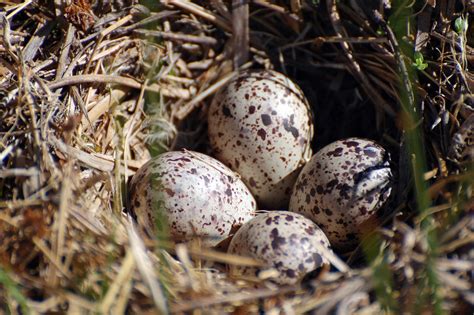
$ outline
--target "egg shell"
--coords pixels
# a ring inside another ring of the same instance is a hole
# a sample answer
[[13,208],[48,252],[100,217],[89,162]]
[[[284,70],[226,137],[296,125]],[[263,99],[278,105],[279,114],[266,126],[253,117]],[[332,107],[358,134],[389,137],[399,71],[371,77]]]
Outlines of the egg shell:
[[210,107],[208,117],[208,132],[211,145],[217,158],[232,169],[240,174],[242,178],[254,195],[261,208],[268,209],[286,209],[291,195],[291,190],[301,168],[311,157],[310,143],[313,136],[313,124],[311,114],[307,100],[298,86],[282,74],[274,71],[264,70],[242,72],[216,95]]
[[234,172],[218,161],[206,155],[190,151],[175,151],[162,154],[154,158],[141,167],[133,177],[130,184],[130,211],[136,218],[139,225],[149,233],[153,233],[156,225],[161,230],[167,230],[177,240],[188,240],[195,236],[202,237],[205,245],[213,246],[255,215],[256,203],[250,191]]
[[[266,268],[275,268],[280,276],[272,280],[279,284],[294,284],[303,278],[305,274],[329,263],[321,247],[330,250],[329,240],[315,223],[301,215],[285,211],[271,211],[257,216],[242,226],[233,237],[228,250],[229,253],[253,258],[264,263]],[[252,276],[256,276],[260,269],[255,267],[237,266],[231,266],[231,273]]]
[[392,176],[387,154],[384,148],[371,140],[356,138],[351,138],[331,143],[317,152],[302,170],[295,185],[288,210],[305,215],[319,225],[329,239],[334,249],[345,251],[351,250],[356,246],[363,227],[374,216],[390,195]]

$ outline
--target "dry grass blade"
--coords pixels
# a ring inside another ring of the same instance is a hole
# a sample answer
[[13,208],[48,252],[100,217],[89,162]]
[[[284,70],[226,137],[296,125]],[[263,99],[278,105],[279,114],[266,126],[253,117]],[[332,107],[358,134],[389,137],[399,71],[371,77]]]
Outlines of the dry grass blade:
[[[134,79],[125,77],[110,75],[106,75],[92,74],[90,75],[80,75],[64,78],[56,81],[48,85],[48,88],[52,90],[60,88],[71,85],[81,84],[88,83],[108,83],[121,85],[137,89],[142,89],[142,84]],[[155,84],[154,84],[149,86],[145,86],[145,90],[150,92],[161,93],[167,96],[172,97],[180,97],[184,99],[190,99],[190,94],[188,90],[180,89],[171,89]]]
[[156,31],[148,30],[137,29],[133,32],[140,34],[150,37],[152,36],[154,37],[171,40],[180,43],[192,43],[204,45],[208,45],[212,46],[218,44],[215,38],[204,36],[197,36],[181,34],[169,32]]
[[176,113],[176,117],[180,120],[184,119],[190,112],[194,110],[196,106],[206,98],[215,93],[221,88],[238,75],[239,71],[249,68],[251,64],[249,63],[243,65],[240,69],[232,72],[223,77],[217,82],[212,85],[197,95],[189,102],[184,105],[179,112]]
[[[69,146],[65,144],[61,141],[53,137],[52,136],[50,140],[53,145],[57,147],[59,151],[69,155],[74,158],[83,163],[89,167],[102,171],[109,172],[114,169],[114,161],[113,157],[105,156],[101,156],[98,154],[90,154],[73,147]],[[132,173],[142,165],[144,161],[128,161],[127,165]]]
[[232,0],[232,17],[233,37],[234,65],[234,69],[238,69],[242,65],[248,61],[249,55],[249,10],[248,3],[243,0]]
[[[468,313],[473,306],[471,245],[474,241],[472,213],[472,169],[473,81],[471,73],[473,48],[471,7],[443,1],[403,7],[391,1],[392,9],[364,1],[304,1],[298,0],[212,1],[160,0],[125,6],[124,1],[54,1],[53,8],[43,1],[3,1],[0,23],[0,313],[69,313],[154,314],[158,313],[235,314],[278,313],[293,314]],[[226,254],[232,235],[215,248],[204,248],[199,239],[182,245],[182,239],[160,234],[158,240],[138,233],[126,212],[128,185],[132,175],[151,157],[171,148],[211,154],[206,126],[207,111],[214,95],[243,69],[272,69],[284,73],[301,88],[314,114],[313,153],[337,139],[360,137],[376,140],[390,152],[395,184],[391,198],[355,251],[347,253],[319,248],[332,266],[308,273],[299,285],[279,286],[274,281],[279,271],[254,258]],[[407,127],[407,116],[397,113],[407,96],[400,91],[410,89],[410,103],[420,116]],[[408,136],[414,125],[423,131],[417,151],[410,148]],[[414,192],[425,182],[427,199],[421,215],[417,215],[419,200]],[[255,274],[236,276],[229,273],[231,265],[261,270]],[[426,170],[410,173],[411,161],[426,155]]]
[[102,116],[112,107],[117,105],[122,102],[125,97],[129,91],[129,89],[125,87],[118,87],[112,89],[109,94],[104,97],[91,108],[89,108],[88,117],[83,120],[83,125],[87,125],[88,122],[93,123],[95,122]]
[[[118,298],[125,288],[127,292],[127,287],[132,277],[136,265],[135,261],[136,253],[135,256],[130,248],[122,262],[122,265],[116,277],[113,282],[108,289],[107,293],[98,307],[98,310],[103,313],[117,313],[114,309],[116,310],[117,304],[123,304],[122,300]],[[127,300],[126,296],[124,300]]]
[[254,0],[253,2],[261,6],[268,8],[273,11],[283,14],[284,14],[290,18],[295,21],[299,21],[299,17],[295,14],[290,13],[287,9],[283,7],[265,0]]
[[176,305],[171,307],[171,311],[174,313],[185,312],[193,310],[207,307],[218,304],[223,304],[235,302],[246,302],[288,293],[295,291],[295,287],[283,287],[276,290],[270,289],[264,289],[258,290],[248,291],[244,293],[238,293],[222,297],[204,298],[198,300],[185,303],[180,303],[180,305]]
[[135,230],[134,224],[131,220],[128,227],[128,233],[130,241],[130,245],[135,261],[137,267],[141,274],[142,278],[147,285],[152,294],[153,300],[158,311],[162,314],[168,314],[168,308],[166,300],[160,284],[154,270],[153,265],[146,252],[146,249],[142,241]]
[[75,28],[73,25],[69,25],[67,32],[65,41],[64,41],[60,56],[59,58],[58,65],[56,72],[55,80],[61,79],[65,71],[66,65],[66,61],[70,52],[70,50],[74,37]]
[[28,6],[32,3],[32,0],[27,0],[22,3],[20,3],[11,7],[5,9],[8,11],[12,9],[15,9],[7,15],[7,18],[10,19],[14,17],[17,14]]
[[162,3],[169,5],[175,6],[185,11],[187,11],[197,15],[215,24],[221,28],[229,32],[232,30],[227,21],[215,14],[196,4],[190,2],[186,0],[161,0]]
[[311,300],[305,302],[304,306],[297,308],[296,313],[303,313],[318,309],[317,310],[319,314],[328,314],[331,309],[341,300],[356,293],[367,290],[368,283],[364,279],[360,278],[356,278],[345,283],[341,285],[341,287],[323,297],[317,297]]
[[118,28],[127,23],[133,18],[132,15],[127,15],[105,29],[100,32],[100,35],[98,40],[92,52],[88,62],[87,61],[86,67],[84,71],[84,73],[88,73],[89,68],[91,64],[94,59],[95,54],[99,46],[105,37],[109,34],[114,30]]
[[[69,180],[64,181],[61,189],[59,210],[57,219],[55,221],[55,225],[53,225],[53,231],[56,232],[55,239],[53,236],[53,249],[56,254],[56,260],[60,261],[63,256],[65,251],[66,241],[66,234],[67,222],[69,215],[69,202],[72,197],[72,184]],[[65,165],[64,170],[64,177],[69,179],[72,175],[73,163],[72,161]],[[57,283],[58,277],[51,273],[52,286],[54,287]]]
[[224,263],[231,265],[250,266],[257,267],[261,267],[262,263],[252,258],[239,256],[205,249],[200,250],[196,250],[190,249],[189,252],[193,258],[198,259],[217,262]]
[[4,13],[0,13],[0,16],[2,28],[3,32],[2,31],[3,39],[3,45],[5,49],[13,59],[16,62],[18,62],[18,58],[16,54],[13,51],[14,48],[12,47],[10,34],[11,30],[10,29],[10,25],[8,20]]
[[[53,276],[52,280],[57,283],[55,279],[56,279],[61,276],[67,277],[71,276],[70,275],[68,271],[57,258],[57,255],[50,250],[43,240],[38,239],[34,238],[33,241],[35,245],[44,255],[51,262],[53,267],[51,271]],[[54,274],[59,271],[59,275]]]
[[[353,73],[361,82],[364,90],[372,100],[376,106],[380,106],[383,110],[391,116],[395,116],[395,111],[390,107],[387,104],[384,100],[375,89],[372,88],[372,86],[364,73],[363,73],[359,64],[355,59],[352,52],[353,50],[347,42],[342,42],[341,45],[346,55],[349,60],[349,65],[351,68]],[[341,18],[338,11],[336,1],[334,0],[327,0],[326,4],[329,9],[329,16],[331,20],[332,24],[337,35],[337,37],[341,38],[348,37],[343,27],[341,22]]]
[[39,174],[39,170],[34,167],[30,167],[32,168],[24,169],[12,169],[0,170],[0,178],[12,177],[21,176],[38,176]]

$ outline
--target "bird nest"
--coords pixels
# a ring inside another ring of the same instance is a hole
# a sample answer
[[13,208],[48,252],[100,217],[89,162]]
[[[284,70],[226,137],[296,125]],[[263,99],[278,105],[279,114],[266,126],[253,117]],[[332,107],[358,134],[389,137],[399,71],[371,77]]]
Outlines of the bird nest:
[[[474,106],[473,48],[472,1],[439,1],[410,6],[405,2],[327,1],[227,1],[217,0],[192,3],[184,0],[142,1],[33,1],[1,0],[0,74],[0,311],[10,313],[217,313],[359,314],[400,313],[467,313],[474,303],[472,284],[473,255],[472,180]],[[335,140],[351,136],[371,138],[383,144],[391,154],[396,175],[393,197],[383,210],[371,233],[347,256],[333,257],[331,270],[309,273],[299,285],[275,286],[263,272],[254,280],[227,275],[225,265],[251,265],[259,263],[251,259],[229,255],[219,248],[204,248],[199,241],[177,245],[170,238],[150,239],[142,237],[125,211],[128,180],[143,163],[161,152],[183,148],[208,152],[206,110],[214,94],[243,68],[277,69],[299,84],[312,105],[315,125],[314,151]]]

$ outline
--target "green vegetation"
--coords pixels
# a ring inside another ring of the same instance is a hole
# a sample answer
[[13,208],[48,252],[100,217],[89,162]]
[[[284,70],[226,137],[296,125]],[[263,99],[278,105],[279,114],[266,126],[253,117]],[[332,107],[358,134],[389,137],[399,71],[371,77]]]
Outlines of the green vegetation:
[[[27,300],[21,291],[19,287],[10,277],[7,271],[0,266],[0,288],[3,287],[3,291],[8,295],[2,298],[7,300],[10,298],[14,299],[19,305],[23,314],[30,314],[29,310],[27,306]],[[15,310],[8,310],[10,314],[15,314],[18,312]],[[9,307],[10,303],[7,303],[7,307]]]

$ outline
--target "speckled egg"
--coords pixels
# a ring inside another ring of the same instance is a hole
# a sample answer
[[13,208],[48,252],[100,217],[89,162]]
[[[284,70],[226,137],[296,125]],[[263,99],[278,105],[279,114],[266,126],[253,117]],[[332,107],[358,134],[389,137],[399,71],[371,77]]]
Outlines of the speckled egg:
[[251,193],[237,175],[220,162],[206,155],[190,151],[175,151],[162,154],[154,158],[141,167],[133,177],[130,184],[130,197],[129,208],[132,215],[136,217],[138,223],[147,233],[152,233],[158,230],[168,231],[175,240],[187,240],[195,236],[203,238],[205,244],[211,246],[215,245],[244,223],[254,217],[256,207],[256,203]]
[[388,153],[379,145],[373,141],[359,138],[350,138],[331,143],[315,154],[302,170],[295,185],[289,207],[290,211],[302,214],[317,223],[328,237],[333,247],[341,251],[348,251],[356,245],[364,224],[370,219],[389,197],[391,190],[392,175],[389,163]]
[[313,128],[312,119],[307,100],[300,89],[289,79],[278,72],[266,70],[243,72],[216,95],[209,109],[208,120],[209,125],[208,129],[210,142],[217,158],[232,169],[240,174],[242,178],[254,195],[261,208],[272,209],[285,209],[289,201],[291,190],[301,168],[311,157],[310,141],[313,135]]
[[[285,211],[274,211],[258,215],[240,228],[234,236],[227,251],[230,253],[253,258],[265,264],[264,268],[275,268],[278,272],[278,277],[271,280],[279,284],[293,284],[302,279],[305,274],[329,263],[323,250],[330,250],[330,245],[326,236],[315,223],[301,215]],[[260,269],[253,267],[231,266],[231,274],[243,274],[249,276],[257,276]]]

